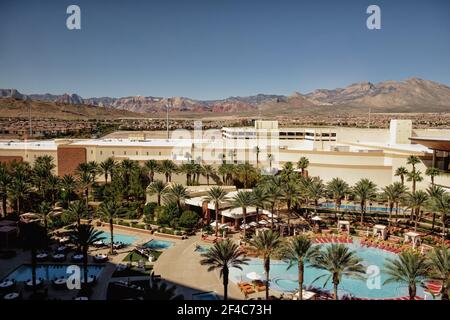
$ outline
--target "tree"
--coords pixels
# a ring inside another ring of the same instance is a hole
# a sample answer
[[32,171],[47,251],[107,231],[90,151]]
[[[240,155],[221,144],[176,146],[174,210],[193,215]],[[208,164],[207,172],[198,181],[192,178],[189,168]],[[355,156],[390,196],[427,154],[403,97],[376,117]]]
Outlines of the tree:
[[[335,205],[335,213],[339,212],[340,210],[341,205],[342,201],[345,197],[350,191],[350,188],[348,184],[343,180],[339,178],[333,178],[327,185],[326,190],[331,194],[333,199],[334,199]],[[337,219],[337,217],[335,214],[335,218]]]
[[218,186],[217,187],[213,187],[209,189],[206,196],[203,200],[208,202],[212,202],[214,205],[216,226],[215,229],[215,235],[217,238],[219,229],[218,222],[218,217],[220,208],[220,204],[221,202],[225,202],[229,200],[227,197],[227,192],[222,188]]
[[166,183],[171,182],[172,174],[177,171],[177,167],[175,163],[173,161],[169,160],[163,160],[160,165],[159,168],[160,172],[165,175],[166,181]]
[[421,209],[425,204],[428,200],[428,196],[427,193],[421,190],[419,190],[408,194],[407,199],[408,202],[411,209],[411,213],[415,212],[415,231],[417,231],[418,222],[421,220]]
[[210,177],[216,174],[214,167],[211,165],[203,165],[202,170],[202,174],[206,177],[207,183],[208,187],[210,183]]
[[125,213],[124,212],[123,208],[115,201],[113,200],[109,200],[102,203],[98,210],[98,213],[102,216],[108,219],[110,230],[110,253],[113,254],[114,252],[114,240],[113,219],[123,213]]
[[2,203],[2,215],[6,217],[7,209],[7,203],[9,186],[12,180],[12,177],[5,163],[0,163],[0,195]]
[[296,175],[295,170],[294,172],[294,167],[293,163],[288,161],[283,165],[281,173],[281,177],[283,181],[283,182],[287,182],[291,180],[293,180]]
[[397,204],[397,215],[398,213],[398,204],[404,197],[406,193],[406,188],[402,183],[398,182],[394,182],[394,183],[387,186],[382,189],[383,193],[383,196],[387,199],[389,207],[388,229],[390,228],[391,224],[392,212],[395,204],[396,206]]
[[154,280],[150,280],[149,287],[145,289],[144,296],[143,295],[144,300],[154,300],[163,301],[168,300],[166,301],[173,300],[185,300],[183,295],[176,294],[176,286],[170,286],[164,282],[158,282]]
[[193,180],[192,178],[195,173],[195,165],[192,163],[184,163],[179,166],[179,172],[187,174],[186,175],[186,185],[188,186],[193,184]]
[[362,259],[359,258],[354,251],[350,251],[349,248],[342,244],[332,244],[329,246],[325,247],[325,249],[318,252],[318,253],[311,262],[311,266],[318,269],[327,271],[329,275],[325,274],[318,277],[312,282],[314,282],[323,277],[327,277],[325,281],[324,286],[331,280],[333,285],[334,299],[338,301],[338,287],[343,276],[356,278],[357,279],[364,279],[363,275],[365,274],[365,268],[362,263]]
[[[242,208],[243,220],[243,224],[246,226],[247,207],[252,206],[254,202],[253,197],[251,192],[247,191],[238,191],[235,196],[231,198],[229,202],[232,208]],[[245,229],[244,227],[243,232],[244,242],[246,239],[246,227]],[[235,227],[238,228],[237,219],[236,220]]]
[[95,180],[95,178],[91,173],[87,172],[81,172],[79,175],[78,181],[77,182],[80,187],[83,191],[83,193],[85,200],[86,206],[88,206],[89,198],[89,191],[91,187]]
[[22,176],[15,176],[12,180],[10,185],[8,187],[11,197],[16,203],[17,214],[20,215],[21,213],[21,201],[25,199],[29,194],[31,192],[31,188],[30,184],[26,178]]
[[64,175],[61,181],[61,188],[63,192],[64,198],[64,200],[65,198],[70,206],[70,202],[74,199],[75,193],[75,191],[78,187],[77,181],[75,179],[72,175]]
[[288,232],[290,236],[290,219],[292,207],[297,201],[299,194],[300,193],[299,188],[296,182],[292,180],[290,180],[285,184],[284,184],[281,191],[282,193],[283,199],[286,203],[287,209],[287,216]]
[[254,149],[254,151],[256,155],[256,168],[259,168],[259,155],[261,151],[260,147],[259,146],[255,146]]
[[261,185],[257,185],[256,187],[252,189],[252,194],[254,202],[254,204],[256,208],[256,222],[260,221],[259,220],[259,211],[260,209],[264,209],[269,202],[269,195],[266,191]]
[[447,246],[443,245],[441,247],[437,247],[433,249],[429,256],[430,268],[430,272],[429,276],[431,279],[440,281],[442,284],[441,290],[440,292],[442,300],[449,300],[450,271],[450,250]]
[[72,242],[81,248],[83,256],[84,285],[86,288],[88,281],[88,253],[89,247],[95,243],[106,238],[101,236],[102,232],[95,229],[92,225],[86,224],[79,224],[74,228],[70,231],[69,236]]
[[304,272],[304,268],[305,264],[311,261],[318,253],[319,247],[313,245],[311,241],[308,237],[304,236],[296,236],[288,241],[284,246],[282,250],[282,254],[284,258],[289,262],[288,269],[297,264],[298,270],[299,299],[303,301],[303,292]]
[[61,189],[61,179],[57,176],[52,174],[48,176],[47,181],[45,185],[45,190],[48,195],[49,192],[51,200],[51,204],[54,205],[55,203],[55,198],[58,197]]
[[270,172],[272,172],[272,164],[274,160],[274,158],[273,154],[269,153],[267,156],[267,161],[268,159],[269,163]]
[[133,160],[128,159],[124,159],[120,164],[120,169],[122,170],[124,179],[125,189],[127,191],[130,185],[130,179],[133,172],[139,168],[139,166],[137,162]]
[[87,207],[84,202],[80,201],[75,201],[71,203],[66,211],[66,213],[70,215],[71,216],[76,217],[77,223],[77,225],[80,225],[80,220],[82,215],[83,216],[88,213],[86,212],[88,211]]
[[108,182],[108,177],[112,177],[113,173],[117,166],[117,164],[116,162],[112,157],[108,158],[104,161],[99,164],[99,171],[104,175],[105,183],[106,185]]
[[447,234],[446,229],[446,218],[449,212],[450,208],[450,197],[448,193],[444,192],[440,194],[436,194],[431,200],[433,207],[441,213],[442,233],[442,242],[444,243]]
[[154,177],[155,173],[159,171],[159,165],[157,161],[156,160],[150,159],[151,160],[147,160],[144,164],[144,167],[147,171],[150,182],[151,184],[154,180]]
[[235,172],[239,181],[243,183],[245,189],[249,188],[249,187],[253,182],[257,180],[258,173],[257,172],[255,168],[250,163],[246,162],[245,163],[237,165]]
[[416,190],[416,184],[417,182],[421,182],[423,179],[422,174],[420,171],[416,171],[414,170],[410,172],[409,172],[407,176],[407,181],[411,181],[412,183],[412,192],[415,192]]
[[388,277],[384,282],[384,284],[393,283],[404,283],[408,285],[408,289],[410,300],[414,300],[416,296],[417,285],[424,286],[423,281],[428,275],[429,267],[426,257],[416,252],[408,251],[404,251],[398,255],[398,258],[394,259],[388,258],[385,264],[385,272]]
[[301,170],[302,177],[303,176],[305,176],[305,171],[309,165],[309,161],[308,158],[304,157],[301,157],[297,163],[297,168]]
[[260,232],[254,236],[250,243],[263,257],[264,268],[266,277],[266,290],[265,295],[267,301],[269,298],[269,294],[270,272],[270,261],[271,257],[277,249],[279,249],[282,243],[279,233],[270,230]]
[[221,176],[222,174],[222,181],[227,185],[231,185],[233,178],[232,176],[234,171],[234,165],[232,164],[222,163],[224,164],[221,164],[218,170],[218,172]]
[[44,223],[44,227],[46,234],[48,231],[48,215],[52,210],[51,204],[47,202],[43,201],[39,206],[39,210],[38,208],[39,213],[42,217],[42,219]]
[[267,202],[270,207],[271,211],[271,227],[273,230],[274,226],[274,220],[275,208],[281,200],[283,196],[281,187],[280,186],[276,184],[276,179],[280,177],[273,177],[265,186],[264,188],[268,196]]
[[149,185],[147,191],[148,191],[150,195],[155,194],[157,195],[157,203],[159,207],[161,204],[161,197],[165,195],[163,194],[166,194],[168,190],[167,183],[164,182],[160,180],[155,180]]
[[228,296],[228,292],[229,272],[230,268],[236,268],[242,270],[242,265],[247,265],[247,263],[250,260],[244,257],[244,252],[240,250],[239,246],[229,239],[227,239],[222,241],[216,242],[213,247],[206,252],[201,255],[203,259],[202,259],[199,264],[208,266],[208,272],[218,269],[220,270],[220,276],[223,280],[224,294],[224,300],[227,300]]
[[179,224],[181,227],[191,229],[197,226],[199,222],[199,215],[195,212],[188,210],[182,213],[179,219]]
[[322,180],[316,177],[315,176],[308,184],[306,190],[307,195],[308,193],[308,198],[313,199],[314,203],[314,212],[317,213],[318,203],[320,199],[320,198],[324,196],[326,190]]
[[180,184],[175,184],[170,187],[165,195],[165,200],[168,202],[172,202],[176,203],[178,211],[178,214],[181,215],[182,211],[182,204],[183,204],[185,200],[190,198],[187,188]]
[[430,202],[429,200],[430,207],[432,211],[432,223],[431,230],[434,231],[435,224],[436,218],[436,212],[439,211],[439,206],[436,206],[436,202],[435,200],[440,198],[445,192],[445,191],[442,187],[432,184],[432,185],[428,187],[426,191],[428,195]]
[[365,222],[364,221],[364,215],[366,211],[366,204],[367,200],[369,200],[373,199],[376,195],[377,188],[375,183],[374,183],[368,179],[364,178],[363,178],[356,183],[352,190],[354,195],[360,200],[361,214],[361,223]]
[[408,171],[405,167],[401,166],[402,167],[398,167],[395,172],[395,176],[399,176],[401,180],[401,184],[404,185],[405,177],[406,176],[408,175]]
[[428,169],[427,167],[425,174],[430,177],[431,181],[431,184],[434,185],[434,181],[435,177],[440,175],[440,170],[437,168],[433,167],[429,167]]

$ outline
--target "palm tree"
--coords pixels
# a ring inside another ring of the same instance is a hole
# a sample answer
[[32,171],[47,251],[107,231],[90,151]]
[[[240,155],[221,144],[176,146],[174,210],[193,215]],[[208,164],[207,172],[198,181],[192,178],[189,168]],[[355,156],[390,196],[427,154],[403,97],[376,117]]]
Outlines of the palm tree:
[[407,181],[412,181],[412,192],[415,192],[416,190],[416,184],[417,182],[421,182],[423,179],[422,174],[420,171],[416,171],[414,170],[410,172],[409,172],[407,176]]
[[267,156],[267,161],[268,159],[269,163],[270,172],[272,172],[272,165],[274,158],[273,154],[269,153]]
[[206,252],[201,255],[203,259],[200,262],[201,265],[208,265],[208,271],[212,271],[216,269],[220,269],[220,276],[223,280],[224,294],[224,300],[227,300],[228,296],[228,292],[229,272],[230,268],[236,268],[242,270],[242,265],[247,265],[248,258],[243,257],[244,252],[240,250],[239,246],[229,239],[227,239],[222,241],[214,243],[216,244]]
[[78,181],[77,182],[80,187],[83,191],[83,193],[85,200],[86,206],[88,206],[89,198],[89,191],[91,187],[95,180],[95,177],[90,173],[81,172],[79,175]]
[[219,227],[218,218],[220,207],[220,202],[223,202],[228,201],[227,194],[227,192],[222,188],[218,186],[217,187],[213,187],[208,190],[207,195],[203,200],[209,202],[213,202],[214,204],[216,226],[215,227],[215,235],[217,238]]
[[177,171],[177,167],[175,163],[173,161],[169,160],[163,160],[161,163],[159,168],[160,172],[164,174],[166,179],[166,183],[169,182],[171,182],[172,174]]
[[415,171],[416,167],[415,168],[416,164],[420,163],[420,160],[418,156],[411,155],[409,156],[408,156],[407,160],[407,164],[412,166],[412,171]]
[[236,174],[238,178],[238,180],[242,182],[244,184],[244,188],[247,189],[249,186],[251,181],[257,180],[256,179],[257,175],[257,171],[255,169],[250,163],[246,162],[243,164],[239,164],[236,168]]
[[314,203],[314,212],[317,213],[318,203],[320,199],[324,196],[326,190],[322,180],[316,177],[314,177],[307,186],[306,191],[308,198],[313,199]]
[[38,208],[39,213],[42,217],[44,223],[44,227],[46,234],[48,230],[48,215],[52,210],[51,204],[47,202],[43,201],[39,206],[39,210]]
[[432,185],[428,187],[426,191],[430,200],[429,202],[431,210],[432,210],[432,222],[431,231],[433,232],[434,231],[436,216],[436,212],[440,210],[439,209],[436,205],[435,199],[439,199],[445,192],[445,191],[442,187],[432,184]]
[[88,275],[88,267],[87,269],[88,261],[88,251],[89,247],[93,245],[96,242],[105,239],[105,238],[101,236],[102,232],[95,229],[92,225],[86,224],[80,224],[71,230],[69,236],[71,241],[81,248],[83,256],[84,285],[87,287]]
[[113,175],[113,171],[115,170],[117,165],[116,161],[112,158],[110,158],[112,157],[108,158],[104,161],[99,164],[99,170],[104,176],[105,180],[105,184],[109,183],[108,182],[108,177]]
[[19,176],[17,176],[12,179],[11,183],[8,188],[12,199],[14,199],[16,203],[16,206],[18,215],[20,215],[21,211],[21,202],[22,200],[27,198],[28,195],[31,191],[31,187],[29,183],[25,177]]
[[[325,287],[330,279],[333,285],[334,299],[338,301],[338,287],[343,276],[356,278],[357,279],[364,279],[363,275],[365,272],[365,268],[362,263],[362,259],[359,258],[354,251],[350,251],[349,248],[342,244],[332,244],[324,248],[326,249],[318,252],[318,253],[311,262],[311,266],[318,269],[327,271],[329,274],[324,284]],[[326,274],[316,278],[313,282],[328,275]]]
[[444,242],[446,238],[447,233],[446,232],[446,218],[449,212],[450,208],[450,198],[449,194],[444,192],[445,193],[437,194],[431,199],[432,201],[433,207],[439,211],[440,211],[441,215],[442,233],[442,241]]
[[157,195],[157,203],[159,207],[161,204],[161,198],[167,191],[167,183],[166,183],[161,180],[156,180],[151,183],[150,184],[147,189],[150,195],[155,194]]
[[208,187],[210,183],[210,177],[214,175],[215,175],[215,170],[213,166],[211,165],[203,165],[202,168],[202,173],[206,178]]
[[408,170],[405,167],[401,166],[402,167],[398,167],[395,172],[395,176],[399,176],[401,180],[401,184],[404,185],[405,176],[408,174]]
[[45,186],[46,193],[50,193],[51,197],[51,202],[52,206],[55,202],[55,199],[59,194],[61,187],[61,180],[58,176],[51,174],[50,174],[47,179]]
[[303,301],[303,292],[304,272],[304,268],[305,264],[311,261],[318,253],[319,246],[314,246],[309,238],[305,236],[296,236],[288,241],[284,246],[282,251],[284,259],[287,259],[289,263],[288,268],[289,269],[297,263],[298,271],[299,299]]
[[6,217],[7,210],[7,206],[8,192],[9,186],[12,180],[12,177],[5,163],[0,163],[0,193],[2,204],[2,215]]
[[280,175],[284,183],[290,180],[293,180],[296,174],[294,170],[294,166],[292,162],[289,161],[285,163],[282,168],[281,175]]
[[186,184],[187,186],[192,185],[193,180],[196,180],[191,178],[195,175],[195,167],[194,163],[184,163],[179,166],[179,172],[187,174],[186,175]]
[[281,189],[283,199],[286,203],[287,211],[287,216],[288,232],[290,236],[290,219],[292,206],[297,202],[299,195],[300,191],[299,190],[298,184],[293,180],[289,180],[286,184],[283,185],[282,190]]
[[368,179],[364,178],[363,178],[356,183],[352,190],[355,196],[360,200],[361,214],[361,223],[365,222],[364,221],[364,215],[366,211],[366,204],[367,200],[373,199],[376,195],[377,188],[375,183],[374,183]]
[[[242,208],[243,219],[243,223],[245,227],[246,226],[246,222],[247,208],[248,207],[253,205],[254,201],[252,194],[252,192],[246,191],[238,191],[235,196],[231,198],[229,202],[232,208]],[[246,239],[246,228],[244,227],[243,232],[243,236],[245,242]],[[238,226],[238,222],[237,224],[238,219],[235,219],[235,227],[237,230]]]
[[252,194],[254,202],[254,204],[256,208],[256,222],[260,221],[259,220],[259,211],[262,207],[263,210],[265,207],[269,202],[269,195],[266,191],[263,186],[259,185],[252,189]]
[[23,239],[24,247],[30,249],[31,253],[32,281],[33,289],[34,293],[37,287],[36,283],[37,279],[36,271],[37,263],[36,256],[38,250],[47,247],[48,243],[48,239],[47,234],[44,228],[40,225],[34,222],[28,223],[21,223],[21,231],[23,235]]
[[266,279],[266,290],[265,295],[267,301],[269,298],[269,294],[270,272],[270,261],[271,257],[276,250],[279,249],[282,243],[279,233],[269,230],[260,232],[254,236],[250,243],[254,248],[256,248],[259,253],[263,258],[264,267]]
[[350,188],[348,184],[343,180],[339,178],[333,178],[327,185],[326,189],[332,196],[335,202],[335,219],[337,219],[337,214],[340,210],[341,205],[342,201],[345,197],[350,191]]
[[87,207],[83,201],[75,201],[71,203],[66,211],[70,216],[72,216],[76,217],[77,221],[77,226],[81,224],[80,223],[81,216],[85,215],[87,212]]
[[269,181],[269,182],[264,188],[268,196],[267,202],[270,207],[271,211],[271,227],[273,230],[274,226],[274,220],[275,208],[281,200],[283,196],[281,187],[274,183],[273,182],[275,181]]
[[434,185],[434,180],[436,176],[439,176],[440,172],[441,171],[437,168],[433,167],[429,167],[428,169],[427,167],[425,174],[430,177],[431,181],[431,184]]
[[117,202],[116,202],[112,200],[108,200],[110,201],[103,202],[99,208],[98,212],[102,216],[107,218],[109,222],[110,230],[110,253],[113,254],[114,250],[114,246],[113,225],[113,219],[118,216],[122,213],[124,212],[124,211]]
[[407,200],[411,209],[411,213],[415,212],[415,231],[417,231],[418,222],[420,221],[421,217],[421,209],[425,204],[428,200],[428,196],[427,193],[421,190],[419,190],[408,194],[408,196]]
[[143,299],[146,300],[170,301],[171,300],[184,300],[184,296],[176,293],[177,287],[175,286],[169,286],[167,283],[153,280],[150,280],[149,287],[146,288],[144,294]]
[[132,172],[136,170],[139,166],[137,162],[129,159],[124,159],[120,164],[120,169],[123,171],[124,175],[124,179],[125,189],[128,190],[130,182],[130,178],[132,174]]
[[147,171],[150,182],[151,184],[154,180],[154,176],[157,171],[158,173],[159,167],[158,161],[151,159],[149,160],[148,160],[144,163],[144,167]]
[[403,198],[405,194],[407,189],[406,188],[401,182],[394,182],[394,183],[387,186],[382,189],[384,197],[387,199],[389,207],[388,229],[390,228],[391,224],[392,212],[395,204],[396,206],[397,204],[397,212],[396,212],[398,215],[398,204]]
[[447,246],[443,245],[439,249],[439,247],[434,248],[429,257],[430,263],[430,272],[429,276],[431,279],[441,281],[442,283],[441,291],[440,292],[442,300],[449,300],[450,271],[450,250]]
[[259,146],[255,146],[254,149],[254,151],[256,155],[256,168],[259,168],[259,155],[261,151],[260,147]]
[[308,158],[304,157],[301,157],[297,163],[297,168],[301,170],[302,177],[303,176],[305,175],[305,171],[309,165],[309,161]]
[[69,205],[75,194],[75,191],[78,187],[77,182],[73,176],[71,175],[64,175],[61,181],[61,188],[65,197],[67,198],[67,201]]
[[423,281],[428,275],[430,266],[425,256],[413,251],[404,251],[394,259],[388,258],[385,264],[385,273],[388,277],[384,282],[384,284],[393,283],[404,283],[408,285],[408,289],[410,300],[414,300],[416,296],[417,285],[424,286]]
[[32,175],[32,179],[37,188],[39,193],[42,197],[43,201],[45,197],[45,186],[48,182],[49,176],[52,176],[52,170],[56,167],[51,156],[46,155],[44,156],[40,156],[35,159]]
[[190,198],[189,192],[188,191],[186,187],[180,184],[173,184],[168,190],[165,196],[165,200],[168,202],[172,202],[176,203],[179,215],[180,214],[182,213],[182,204],[185,200]]

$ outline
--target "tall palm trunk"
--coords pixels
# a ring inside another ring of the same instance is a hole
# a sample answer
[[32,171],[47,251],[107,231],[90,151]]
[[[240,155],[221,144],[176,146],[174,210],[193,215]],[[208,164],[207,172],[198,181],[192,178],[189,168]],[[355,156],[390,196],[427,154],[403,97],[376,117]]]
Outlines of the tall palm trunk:
[[302,260],[300,259],[298,263],[298,271],[299,275],[298,275],[299,293],[299,300],[303,300],[303,291],[304,273],[304,265]]
[[113,254],[114,249],[113,232],[113,220],[112,215],[109,219],[110,229],[110,253]]
[[333,274],[333,286],[334,296],[334,300],[339,300],[338,293],[339,278],[337,274]]
[[415,300],[416,294],[416,285],[414,284],[410,284],[408,289],[409,293],[409,300]]
[[361,225],[364,221],[365,205],[365,200],[360,202],[361,210]]
[[20,200],[19,196],[16,200],[17,210],[18,215],[20,215]]
[[389,204],[389,210],[388,225],[388,231],[390,227],[391,226],[391,222],[392,214],[394,204],[395,203],[391,202]]
[[37,263],[36,258],[37,250],[33,247],[32,246],[31,252],[32,258],[31,256],[32,274],[32,283],[33,291],[35,294],[36,290],[36,284],[37,278],[36,271]]
[[215,229],[215,236],[218,237],[219,226],[218,221],[218,214],[219,206],[218,202],[215,202],[215,220],[216,224]]
[[161,206],[161,193],[158,193],[157,198],[157,202],[158,206]]
[[87,267],[88,263],[88,255],[87,257],[88,250],[88,246],[83,246],[83,264],[84,282],[84,286],[87,287],[88,282],[88,271]]
[[436,214],[433,210],[432,217],[432,222],[431,231],[434,232],[435,225],[436,215]]
[[227,266],[224,266],[223,271],[223,277],[224,295],[224,300],[227,300],[228,298],[228,288],[229,274],[229,270]]
[[243,213],[243,221],[244,227],[243,231],[244,239],[245,242],[247,238],[246,237],[246,228],[247,230],[246,226],[247,228],[246,219],[246,207],[242,207]]
[[446,228],[445,224],[446,220],[446,216],[444,212],[442,212],[441,220],[442,226],[442,240],[444,244],[446,237]]
[[269,283],[270,279],[269,275],[270,271],[270,257],[265,257],[264,262],[264,267],[266,278],[266,283],[265,294],[266,300],[269,300]]
[[7,197],[5,193],[3,196],[2,194],[2,206],[3,216],[6,216],[7,214]]

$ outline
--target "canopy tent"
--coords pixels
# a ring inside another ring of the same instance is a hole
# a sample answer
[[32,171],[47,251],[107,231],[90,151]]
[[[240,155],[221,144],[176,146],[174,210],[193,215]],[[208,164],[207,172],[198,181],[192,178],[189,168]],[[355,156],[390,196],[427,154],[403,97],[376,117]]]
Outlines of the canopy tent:
[[387,227],[388,226],[377,224],[373,226],[373,235],[381,239],[386,239],[387,237]]
[[404,235],[404,241],[405,243],[412,242],[413,250],[421,241],[421,239],[419,234],[415,232],[411,231],[410,232],[406,232]]
[[346,220],[339,220],[337,226],[338,226],[338,230],[339,232],[341,231],[345,231],[350,232],[350,222]]
[[261,280],[261,275],[257,274],[259,273],[253,272],[249,272],[251,273],[246,274],[246,277],[251,280]]

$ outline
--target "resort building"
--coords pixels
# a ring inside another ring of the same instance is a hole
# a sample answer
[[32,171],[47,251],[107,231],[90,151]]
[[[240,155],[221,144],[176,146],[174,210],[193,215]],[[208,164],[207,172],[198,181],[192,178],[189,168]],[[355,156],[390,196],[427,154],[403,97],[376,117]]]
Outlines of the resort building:
[[[442,129],[413,129],[411,120],[392,120],[389,129],[347,128],[341,127],[325,128],[280,128],[277,121],[255,121],[254,127],[236,128],[225,128],[221,130],[189,131],[185,130],[171,132],[171,139],[152,138],[151,134],[132,133],[128,138],[69,139],[15,141],[0,141],[0,161],[7,162],[12,160],[33,162],[39,155],[50,155],[56,159],[56,173],[61,176],[72,173],[79,163],[91,161],[101,162],[110,157],[117,160],[130,159],[142,163],[150,159],[160,160],[169,159],[179,164],[188,161],[195,161],[219,165],[224,162],[235,163],[250,162],[265,172],[281,168],[288,161],[295,163],[303,156],[309,159],[307,174],[320,177],[326,182],[335,177],[341,177],[351,185],[362,178],[369,178],[381,188],[401,178],[395,176],[396,169],[402,166],[407,167],[407,156],[416,155],[422,160],[416,167],[424,175],[428,167],[435,166],[441,170],[441,174],[435,178],[435,184],[450,188],[449,160],[450,144],[450,130]],[[430,178],[426,177],[416,186],[420,189],[428,187]]]

